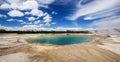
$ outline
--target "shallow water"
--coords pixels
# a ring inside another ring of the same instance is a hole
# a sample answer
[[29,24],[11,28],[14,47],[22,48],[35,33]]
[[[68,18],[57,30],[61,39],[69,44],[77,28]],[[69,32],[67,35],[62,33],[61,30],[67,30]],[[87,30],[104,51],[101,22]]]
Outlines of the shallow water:
[[88,42],[92,40],[92,38],[91,37],[81,36],[56,36],[52,37],[42,37],[31,39],[28,41],[35,43],[48,44],[61,45],[75,44],[86,42]]

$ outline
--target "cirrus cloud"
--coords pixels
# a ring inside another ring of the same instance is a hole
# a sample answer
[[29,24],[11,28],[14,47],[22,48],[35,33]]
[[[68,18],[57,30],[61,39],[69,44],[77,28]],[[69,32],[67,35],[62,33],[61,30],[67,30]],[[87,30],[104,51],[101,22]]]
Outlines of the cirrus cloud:
[[109,9],[114,7],[118,5],[119,5],[120,1],[120,0],[95,0],[93,1],[88,4],[82,6],[81,3],[78,4],[79,8],[77,8],[77,9],[74,13],[73,11],[73,15],[72,13],[71,15],[66,18],[70,20],[75,20],[82,16],[88,15],[94,13],[101,11],[106,10],[108,9],[109,11]]
[[99,20],[94,21],[90,26],[92,27],[96,27],[96,29],[108,29],[119,28],[120,26],[120,16],[115,16],[111,17]]

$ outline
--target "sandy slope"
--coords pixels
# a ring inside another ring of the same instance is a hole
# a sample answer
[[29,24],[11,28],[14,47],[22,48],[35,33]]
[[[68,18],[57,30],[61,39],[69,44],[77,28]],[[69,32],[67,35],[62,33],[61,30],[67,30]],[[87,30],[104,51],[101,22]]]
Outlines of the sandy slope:
[[120,55],[120,36],[116,36],[118,37],[114,37],[108,38],[104,41],[110,41],[105,43],[103,41],[103,45],[97,45],[98,47],[109,50]]
[[[47,59],[44,61],[49,62],[120,62],[120,55],[118,55],[108,50],[105,50],[98,47],[94,45],[90,44],[80,44],[82,45],[77,44],[75,45],[64,46],[60,47],[62,46],[58,47],[54,47],[56,48],[51,47],[51,49],[49,46],[49,49],[45,49],[41,51],[40,48],[41,47],[36,47],[32,49],[35,50],[31,53],[33,56],[34,57],[40,55],[40,57]],[[37,54],[34,54],[35,53]]]

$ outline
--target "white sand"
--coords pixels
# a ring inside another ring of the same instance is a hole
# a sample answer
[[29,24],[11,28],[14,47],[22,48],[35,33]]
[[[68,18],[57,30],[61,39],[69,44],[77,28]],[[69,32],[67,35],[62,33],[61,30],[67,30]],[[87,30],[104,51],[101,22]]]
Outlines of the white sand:
[[[96,40],[95,41],[99,40],[100,41],[95,43],[91,42],[83,44],[79,44],[64,46],[53,46],[49,45],[51,46],[46,45],[30,44],[28,43],[23,39],[30,38],[41,36],[45,36],[47,35],[41,34],[6,34],[4,35],[0,35],[0,47],[1,51],[0,52],[5,53],[1,50],[4,48],[8,48],[8,49],[5,49],[6,53],[10,52],[10,53],[6,55],[0,56],[0,62],[120,62],[120,42],[119,44],[120,37],[118,36],[117,36],[106,38],[103,39],[104,35],[100,35],[100,36],[101,37]],[[27,52],[25,51],[26,53],[23,52],[25,49],[26,51],[25,47],[24,49],[22,49],[23,51],[22,52],[21,52],[13,53],[14,50],[16,52],[16,50],[21,51],[21,49],[22,48],[18,49],[15,48],[17,45],[17,47],[23,45],[23,44],[30,45],[29,47],[30,47]],[[99,37],[98,35],[93,35],[92,33],[92,36]],[[49,34],[48,34],[47,36],[52,36]],[[14,48],[10,48],[8,47],[14,47]],[[32,58],[29,59],[29,56]],[[28,57],[28,54],[31,54],[29,55]],[[79,33],[78,35],[80,35]],[[18,40],[19,38],[19,42]]]
[[[113,39],[112,37],[108,39],[110,40],[107,42],[114,42],[112,43],[102,43],[105,45],[98,45],[98,47],[109,50],[115,53],[120,54],[120,37],[116,37],[118,36],[115,37],[114,35]],[[117,43],[116,44],[116,42],[117,42]]]
[[113,42],[120,42],[120,38],[112,38]]
[[0,62],[30,62],[30,59],[28,58],[28,54],[24,53],[13,53],[15,54],[3,55],[5,56],[0,56]]
[[104,43],[104,45],[98,45],[98,47],[109,50],[115,53],[120,54],[120,44],[114,44]]
[[28,42],[23,41],[25,40],[20,39],[20,40],[12,38],[0,38],[0,48],[7,48],[19,46],[27,43]]

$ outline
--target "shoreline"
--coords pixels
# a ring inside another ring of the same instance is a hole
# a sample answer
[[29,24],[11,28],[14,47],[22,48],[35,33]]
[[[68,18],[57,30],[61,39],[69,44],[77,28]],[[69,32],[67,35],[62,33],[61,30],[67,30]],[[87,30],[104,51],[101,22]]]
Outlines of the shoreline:
[[[85,34],[69,34],[72,35],[83,35],[88,36],[95,37],[95,40],[90,42],[78,44],[69,45],[61,46],[48,45],[36,44],[26,42],[24,39],[31,38],[35,38],[39,36],[44,36],[47,34],[43,35],[45,34],[4,34],[0,35],[0,50],[1,54],[0,55],[0,62],[1,62],[2,59],[1,58],[6,57],[6,61],[10,59],[9,55],[14,54],[14,55],[18,53],[26,53],[28,54],[28,56],[27,60],[29,59],[29,61],[28,62],[32,61],[35,62],[35,61],[32,60],[47,62],[74,62],[72,61],[78,62],[82,61],[87,62],[93,62],[97,61],[104,62],[102,61],[109,62],[119,62],[120,60],[117,59],[120,59],[120,42],[119,40],[120,36],[111,35],[107,36],[108,35]],[[51,36],[51,34],[48,34],[48,36]],[[60,34],[63,35],[67,35],[65,34]],[[116,46],[114,45],[118,45],[118,47]],[[27,61],[23,61],[23,62],[27,62]],[[97,60],[93,59],[96,58]],[[70,59],[71,61],[67,60]],[[13,47],[8,47],[11,46]],[[6,47],[8,48],[3,48]],[[58,33],[57,35],[59,35]],[[52,36],[54,36],[53,34]],[[19,38],[19,42],[18,40]],[[26,54],[22,54],[24,55]],[[102,57],[101,55],[102,53]],[[14,58],[13,60],[15,60]],[[25,60],[24,58],[23,60]],[[92,57],[94,58],[91,58]],[[34,58],[36,59],[33,59]],[[62,59],[59,59],[60,58]]]

